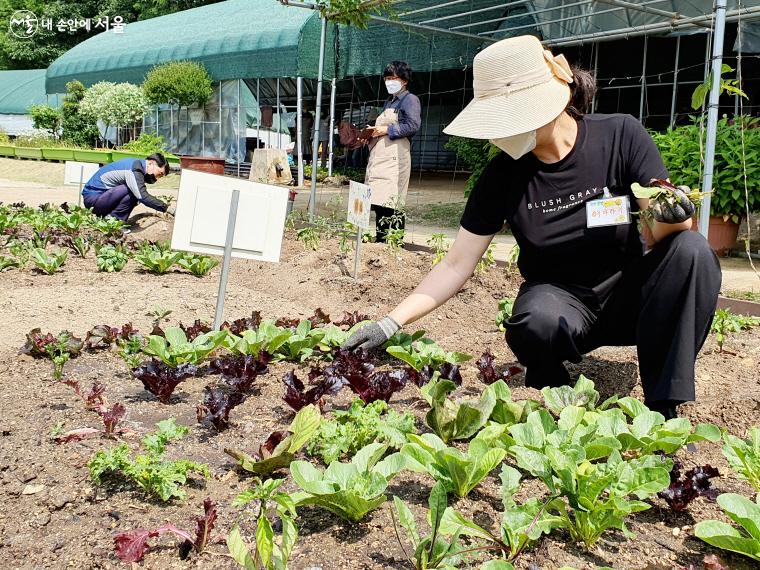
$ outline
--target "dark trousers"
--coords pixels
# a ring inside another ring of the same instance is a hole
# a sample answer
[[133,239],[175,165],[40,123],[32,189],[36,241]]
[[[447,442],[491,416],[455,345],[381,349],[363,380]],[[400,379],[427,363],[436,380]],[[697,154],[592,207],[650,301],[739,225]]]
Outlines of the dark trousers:
[[571,382],[563,361],[581,362],[581,355],[601,346],[637,346],[640,373],[646,402],[672,401],[691,401],[695,399],[695,359],[708,335],[715,310],[722,277],[719,262],[702,235],[691,231],[684,231],[667,237],[648,253],[625,269],[606,297],[599,300],[568,288],[548,283],[527,282],[522,285],[513,308],[513,314],[506,324],[506,340],[519,361],[527,367],[526,384],[532,387],[555,386]]
[[376,216],[376,243],[386,243],[388,230],[393,229],[405,229],[405,214],[401,211],[393,208],[377,205],[372,205],[370,210],[375,212]]
[[137,205],[138,200],[126,185],[120,185],[112,188],[93,198],[84,197],[84,205],[88,208],[92,208],[94,213],[99,216],[104,217],[109,215],[115,218],[126,222],[135,206]]

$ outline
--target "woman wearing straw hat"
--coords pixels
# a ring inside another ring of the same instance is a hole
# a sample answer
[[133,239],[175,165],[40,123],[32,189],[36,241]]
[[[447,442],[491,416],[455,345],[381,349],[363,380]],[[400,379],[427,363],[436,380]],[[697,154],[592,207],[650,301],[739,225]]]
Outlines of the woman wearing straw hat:
[[669,177],[654,143],[639,122],[629,115],[583,115],[592,100],[595,85],[589,73],[570,67],[563,56],[545,51],[536,37],[522,36],[495,43],[478,54],[474,61],[474,99],[444,131],[449,134],[489,140],[504,151],[489,164],[468,200],[457,237],[444,260],[435,266],[414,291],[382,320],[358,330],[345,344],[349,347],[378,347],[403,325],[421,318],[450,299],[468,279],[494,236],[507,221],[521,249],[518,265],[525,280],[516,299],[512,317],[505,323],[507,344],[526,367],[526,385],[538,388],[571,382],[564,361],[580,362],[582,355],[600,346],[636,345],[646,404],[669,418],[675,417],[678,404],[695,399],[694,362],[709,330],[721,282],[720,266],[703,236],[690,230],[693,205],[679,193],[680,207],[650,209],[655,219],[639,232],[634,213],[651,207],[646,200],[638,200],[631,194],[631,183],[649,184],[652,179]]
[[394,61],[386,66],[383,73],[386,88],[390,96],[385,103],[382,113],[377,117],[368,143],[370,150],[365,179],[365,183],[371,187],[371,204],[376,216],[376,242],[386,242],[388,229],[404,229],[405,223],[403,211],[411,172],[411,140],[421,126],[421,106],[418,97],[408,91],[408,84],[411,80],[412,70],[406,62]]

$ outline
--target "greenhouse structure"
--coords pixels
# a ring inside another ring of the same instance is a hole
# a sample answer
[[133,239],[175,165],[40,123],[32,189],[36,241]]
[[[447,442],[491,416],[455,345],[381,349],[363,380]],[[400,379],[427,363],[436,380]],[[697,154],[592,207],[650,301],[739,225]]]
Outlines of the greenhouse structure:
[[12,136],[18,135],[31,130],[33,126],[33,122],[29,112],[30,106],[47,103],[57,107],[61,101],[61,97],[56,94],[47,95],[45,88],[45,69],[34,69],[32,70],[6,70],[0,71],[0,131]]

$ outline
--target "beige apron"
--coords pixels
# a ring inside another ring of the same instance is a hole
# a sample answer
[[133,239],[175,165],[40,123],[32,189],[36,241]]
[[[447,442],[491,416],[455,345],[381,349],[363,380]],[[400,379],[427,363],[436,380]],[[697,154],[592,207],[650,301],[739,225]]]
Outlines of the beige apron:
[[[370,142],[370,153],[365,178],[365,184],[371,187],[371,204],[401,209],[405,201],[410,178],[411,166],[410,141],[406,137],[394,140],[387,136],[373,138]],[[376,126],[398,125],[398,109],[386,109],[376,120]]]

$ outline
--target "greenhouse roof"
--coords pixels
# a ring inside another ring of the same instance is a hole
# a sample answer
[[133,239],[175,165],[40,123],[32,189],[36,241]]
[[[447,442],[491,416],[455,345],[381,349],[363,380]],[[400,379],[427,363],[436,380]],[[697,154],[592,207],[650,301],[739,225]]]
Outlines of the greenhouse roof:
[[[28,114],[29,107],[36,104],[43,104],[49,102],[45,92],[45,69],[35,70],[6,70],[0,71],[0,114],[8,114],[21,115]],[[53,97],[51,104],[58,104],[57,97]]]
[[[172,60],[194,60],[202,63],[215,80],[260,77],[296,76],[313,77],[317,76],[320,32],[319,15],[312,11],[290,9],[273,0],[229,0],[147,20],[127,24],[121,34],[110,30],[94,36],[74,47],[52,63],[47,72],[46,87],[48,92],[61,91],[69,80],[77,79],[87,85],[104,80],[140,84],[149,70],[155,65]],[[332,53],[328,51],[330,59],[334,59]]]

